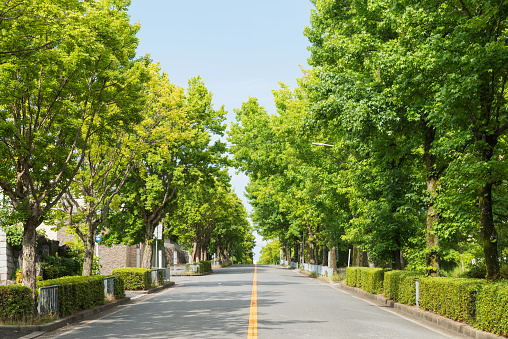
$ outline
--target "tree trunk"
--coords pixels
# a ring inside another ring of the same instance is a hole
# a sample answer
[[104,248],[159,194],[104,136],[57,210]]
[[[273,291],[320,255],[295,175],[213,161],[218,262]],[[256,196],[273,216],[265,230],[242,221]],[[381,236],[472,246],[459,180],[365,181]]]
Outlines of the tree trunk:
[[84,276],[91,276],[92,274],[93,264],[94,250],[95,244],[94,240],[96,235],[92,234],[89,233],[84,235],[85,239],[83,239],[84,241],[84,258],[82,274]]
[[330,251],[330,261],[328,264],[328,266],[332,268],[334,273],[337,271],[336,251],[336,246],[332,246],[331,250]]
[[325,245],[323,245],[322,250],[322,258],[321,265],[323,266],[327,266],[328,264],[328,253],[327,246]]
[[427,122],[424,121],[425,134],[424,149],[424,158],[426,169],[426,178],[427,190],[429,194],[429,202],[427,208],[426,233],[426,246],[427,250],[426,257],[427,274],[431,276],[439,276],[440,266],[440,256],[439,258],[440,246],[439,237],[434,232],[434,227],[437,223],[439,218],[438,213],[434,207],[434,202],[437,195],[438,177],[436,166],[436,156],[431,152],[432,144],[435,139],[435,129],[429,126]]
[[498,250],[497,246],[498,242],[498,235],[494,225],[492,207],[492,183],[489,183],[478,189],[478,194],[480,213],[480,219],[481,233],[486,266],[487,276],[488,279],[495,279],[499,278],[499,272],[500,270],[499,265]]
[[153,253],[152,246],[152,239],[145,239],[143,253],[141,267],[147,269],[151,269],[152,265],[152,251]]
[[431,197],[435,196],[437,193],[437,189],[438,181],[435,176],[431,176],[427,178],[427,189],[431,196],[428,206],[427,215],[426,245],[427,249],[426,260],[426,264],[428,268],[427,274],[430,276],[439,276],[440,266],[440,260],[439,253],[440,245],[439,238],[434,232],[434,227],[437,223],[439,218],[438,214],[433,205],[434,198]]
[[32,313],[34,317],[37,313],[36,294],[36,268],[35,264],[36,232],[36,222],[34,217],[30,217],[24,225],[23,238],[22,242],[23,250],[22,248],[23,257],[22,278],[22,282],[23,286],[29,286],[32,290],[33,301],[32,308]]

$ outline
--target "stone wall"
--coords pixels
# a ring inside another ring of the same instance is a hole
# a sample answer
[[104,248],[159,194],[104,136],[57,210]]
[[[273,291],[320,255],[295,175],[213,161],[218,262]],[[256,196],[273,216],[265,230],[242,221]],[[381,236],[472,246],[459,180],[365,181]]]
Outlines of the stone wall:
[[0,229],[0,282],[7,282],[5,281],[10,280],[15,273],[16,268],[15,265],[15,261],[13,257],[13,252],[10,245],[7,244],[6,237],[6,233]]

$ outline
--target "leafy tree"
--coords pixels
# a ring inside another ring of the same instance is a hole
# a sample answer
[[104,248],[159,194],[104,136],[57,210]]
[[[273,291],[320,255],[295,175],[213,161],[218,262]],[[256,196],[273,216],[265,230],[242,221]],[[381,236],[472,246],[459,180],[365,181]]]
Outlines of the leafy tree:
[[260,258],[258,262],[258,264],[272,264],[270,265],[276,264],[279,260],[280,262],[280,244],[278,240],[273,240],[269,242],[262,248]]
[[220,164],[224,145],[218,141],[210,145],[211,133],[221,133],[224,128],[221,123],[224,119],[225,112],[222,108],[216,111],[211,104],[212,96],[199,77],[189,80],[189,87],[186,95],[181,88],[168,84],[166,75],[162,75],[163,90],[160,94],[160,100],[155,100],[145,115],[145,119],[137,133],[140,137],[138,144],[138,156],[131,172],[122,189],[118,212],[111,215],[108,224],[110,231],[106,238],[108,243],[133,243],[144,242],[144,249],[142,267],[151,267],[153,233],[156,226],[160,224],[166,215],[175,208],[184,187],[197,180],[201,173],[215,172],[217,168],[214,164]]
[[2,40],[2,48],[5,53],[1,55],[0,68],[0,128],[1,132],[0,157],[8,160],[0,170],[0,187],[12,203],[13,212],[9,217],[10,223],[21,222],[24,228],[23,241],[23,284],[35,288],[35,239],[36,229],[42,222],[51,218],[53,209],[69,187],[84,161],[91,136],[100,125],[111,123],[119,124],[137,119],[137,112],[131,109],[137,99],[140,90],[138,81],[131,82],[135,72],[132,68],[137,42],[135,35],[139,27],[130,24],[126,9],[128,1],[61,1],[20,1],[4,3],[0,9],[4,16],[0,22],[2,31],[8,33]]

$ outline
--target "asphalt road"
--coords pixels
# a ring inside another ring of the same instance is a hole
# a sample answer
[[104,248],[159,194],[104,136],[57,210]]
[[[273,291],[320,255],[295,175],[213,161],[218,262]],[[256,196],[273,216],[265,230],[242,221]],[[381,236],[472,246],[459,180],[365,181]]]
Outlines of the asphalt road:
[[[254,266],[237,266],[214,270],[213,275],[189,277],[171,277],[176,286],[154,295],[150,295],[140,298],[134,303],[119,307],[106,316],[72,325],[44,335],[39,338],[140,338],[144,337],[157,338],[247,338],[249,323],[249,315],[252,319],[251,305],[254,271]],[[302,276],[293,270],[272,266],[257,266],[257,333],[259,338],[404,338],[419,339],[448,338],[453,337],[401,317],[390,310],[354,297],[317,280]]]

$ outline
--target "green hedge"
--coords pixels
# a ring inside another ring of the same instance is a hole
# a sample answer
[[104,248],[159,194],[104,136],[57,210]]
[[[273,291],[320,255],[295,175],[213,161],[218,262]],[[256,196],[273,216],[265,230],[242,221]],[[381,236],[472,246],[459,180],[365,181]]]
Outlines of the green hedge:
[[359,273],[358,272],[360,267],[347,267],[346,270],[346,284],[353,287],[359,287],[358,278]]
[[350,286],[362,288],[362,289],[371,293],[377,294],[383,292],[383,282],[385,269],[379,268],[357,267],[347,267],[346,270],[346,284]]
[[415,279],[425,277],[420,273],[411,271],[395,270],[385,271],[383,283],[383,295],[389,299],[393,299],[395,301],[410,305],[416,305]]
[[477,279],[451,278],[435,278],[429,277],[420,279],[420,306],[421,308],[444,316],[454,320],[470,323],[473,323],[475,315],[476,299],[476,295],[486,281]]
[[126,290],[146,290],[151,288],[151,269],[136,268],[132,267],[128,267],[126,268],[117,268],[112,271],[112,275],[122,277],[124,284]]
[[484,284],[477,296],[476,321],[476,325],[479,329],[495,333],[503,336],[507,336],[508,332],[508,283],[503,282],[501,283]]
[[199,267],[198,272],[199,273],[205,273],[211,271],[212,271],[212,265],[210,261],[202,261],[198,262]]
[[31,288],[18,285],[11,285],[9,286],[0,286],[0,320],[4,322],[13,320],[16,321],[25,319],[30,317],[32,312],[32,303],[33,301]]
[[[118,276],[114,276],[114,295],[117,299],[125,297],[125,287],[123,277]],[[103,276],[103,278],[106,277],[108,276]]]
[[41,287],[53,285],[58,285],[59,315],[63,317],[84,309],[88,309],[104,303],[104,285],[102,276],[71,276],[37,282],[37,287]]
[[381,268],[370,268],[362,267],[358,269],[357,281],[359,282],[359,287],[366,291],[370,293],[377,294],[381,293],[383,289],[383,284],[384,274],[385,270]]

